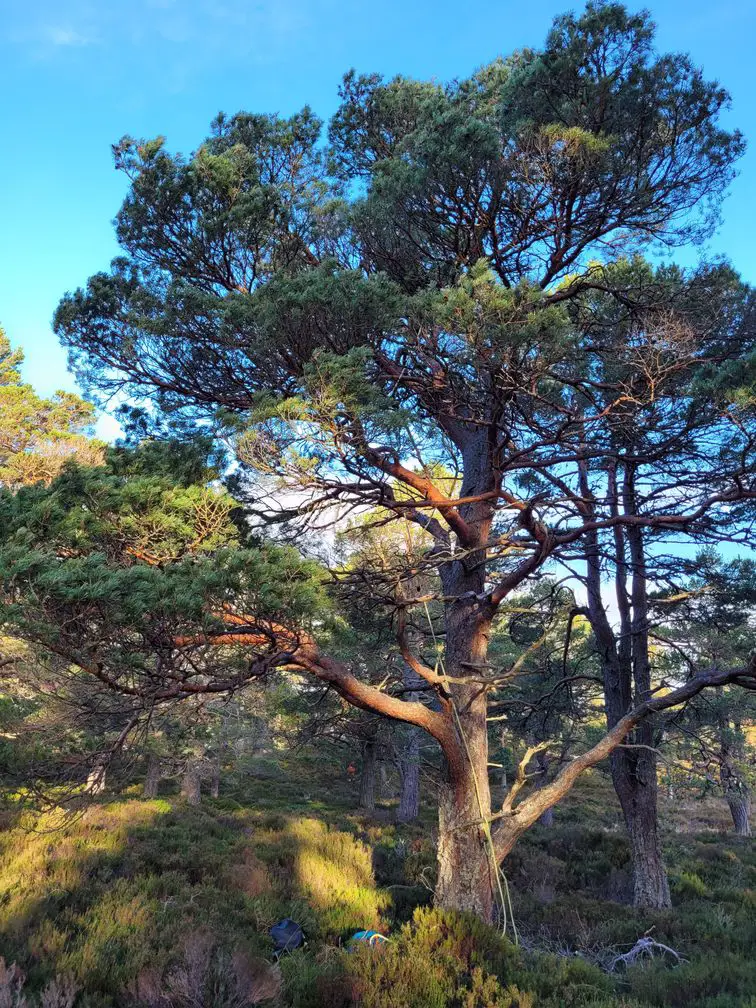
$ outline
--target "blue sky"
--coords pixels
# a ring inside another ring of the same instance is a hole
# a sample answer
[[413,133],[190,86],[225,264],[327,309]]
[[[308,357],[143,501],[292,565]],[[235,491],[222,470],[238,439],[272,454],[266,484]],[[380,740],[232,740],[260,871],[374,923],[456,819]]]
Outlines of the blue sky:
[[[61,295],[107,265],[117,251],[110,224],[124,194],[124,180],[112,168],[110,145],[126,133],[140,137],[166,134],[170,148],[188,151],[197,146],[217,111],[272,111],[287,115],[307,102],[324,118],[335,109],[339,79],[346,69],[449,79],[522,45],[541,45],[553,16],[570,8],[569,0],[451,2],[445,0],[181,0],[3,0],[0,30],[0,75],[3,148],[0,169],[0,320],[12,341],[26,350],[25,377],[44,393],[74,386],[63,353],[50,329],[50,318]],[[756,284],[756,95],[753,83],[756,0],[657,0],[649,5],[659,28],[659,48],[685,51],[732,92],[733,102],[725,123],[739,126],[752,143],[724,209],[724,222],[708,251],[728,256],[748,281]],[[106,421],[101,433],[113,432]]]

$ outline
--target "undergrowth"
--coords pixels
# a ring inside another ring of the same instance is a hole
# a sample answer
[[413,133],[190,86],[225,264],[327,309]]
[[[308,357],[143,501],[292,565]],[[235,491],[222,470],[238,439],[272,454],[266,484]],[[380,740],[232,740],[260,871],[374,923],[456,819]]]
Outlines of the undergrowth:
[[[642,912],[624,904],[629,877],[627,845],[605,805],[596,829],[580,825],[580,792],[558,816],[555,827],[536,827],[506,862],[522,939],[521,948],[471,917],[430,909],[434,845],[427,822],[401,828],[351,814],[348,800],[298,788],[293,808],[290,782],[280,788],[274,768],[253,780],[246,794],[239,782],[222,799],[193,809],[177,799],[149,801],[123,796],[95,805],[74,819],[48,814],[7,825],[0,836],[0,1008],[58,1008],[57,997],[65,1008],[184,1008],[193,1005],[233,1008],[264,1004],[301,1008],[574,1008],[756,1008],[756,963],[756,855],[752,843],[719,833],[666,834],[674,906],[670,911]],[[611,976],[597,966],[607,949],[625,951],[645,932],[677,950],[685,960],[675,968],[660,960]],[[288,915],[303,925],[309,944],[275,965],[268,927]],[[348,937],[364,927],[385,931],[391,940],[377,949],[349,946]],[[588,806],[597,803],[602,781],[588,780],[583,798]]]

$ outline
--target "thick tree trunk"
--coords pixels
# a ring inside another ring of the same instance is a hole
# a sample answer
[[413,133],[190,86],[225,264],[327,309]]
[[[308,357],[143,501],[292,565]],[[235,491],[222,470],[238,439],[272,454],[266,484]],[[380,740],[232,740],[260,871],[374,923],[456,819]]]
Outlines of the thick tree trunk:
[[491,803],[488,770],[487,694],[478,681],[487,674],[487,654],[491,620],[481,609],[478,599],[484,588],[483,554],[456,563],[445,574],[444,589],[451,602],[447,604],[445,614],[446,641],[444,670],[455,682],[449,684],[450,705],[459,741],[457,752],[447,755],[446,777],[439,794],[438,878],[435,901],[437,906],[473,912],[487,922],[493,919],[497,869],[492,852],[487,845],[482,822],[490,823]]
[[148,762],[143,791],[143,796],[148,799],[154,799],[158,797],[159,787],[161,779],[161,765],[159,760],[155,757],[151,755]]
[[441,908],[473,912],[487,922],[493,920],[495,880],[490,855],[487,849],[483,832],[479,825],[480,813],[475,795],[475,786],[468,773],[457,781],[446,780],[439,790],[438,876],[434,904]]
[[363,743],[362,752],[362,769],[360,781],[359,807],[363,810],[370,812],[375,811],[376,798],[377,752],[377,746],[374,739],[368,739]]
[[750,837],[751,835],[750,815],[751,811],[751,800],[749,790],[744,790],[741,794],[737,795],[732,793],[728,794],[727,801],[733,821],[734,831],[737,836]]
[[421,730],[412,726],[408,731],[406,743],[400,759],[400,771],[401,781],[400,798],[396,816],[397,822],[406,823],[415,820],[419,813],[419,782],[421,739]]
[[200,804],[201,800],[201,767],[198,761],[190,759],[185,766],[182,782],[181,794],[190,805],[196,806]]
[[[618,749],[612,754],[611,761],[613,783],[621,805],[629,837],[633,880],[633,904],[639,907],[662,908],[671,906],[669,887],[661,850],[658,830],[656,754],[646,749],[628,750]],[[650,743],[650,726],[643,725],[638,732]]]

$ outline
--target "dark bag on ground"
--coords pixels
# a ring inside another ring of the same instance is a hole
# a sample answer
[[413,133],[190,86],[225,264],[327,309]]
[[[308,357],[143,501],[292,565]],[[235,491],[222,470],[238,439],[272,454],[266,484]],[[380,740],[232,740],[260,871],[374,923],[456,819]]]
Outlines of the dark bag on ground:
[[301,947],[305,944],[305,936],[301,926],[291,919],[287,918],[278,922],[270,928],[269,933],[274,942],[275,950],[277,956]]

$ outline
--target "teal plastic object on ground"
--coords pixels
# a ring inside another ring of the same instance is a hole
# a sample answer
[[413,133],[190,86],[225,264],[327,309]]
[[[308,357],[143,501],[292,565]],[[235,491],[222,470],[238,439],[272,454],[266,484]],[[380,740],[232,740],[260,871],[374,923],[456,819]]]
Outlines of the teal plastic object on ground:
[[350,940],[351,942],[360,941],[367,942],[372,948],[388,941],[388,939],[382,934],[373,930],[364,930],[355,933]]

